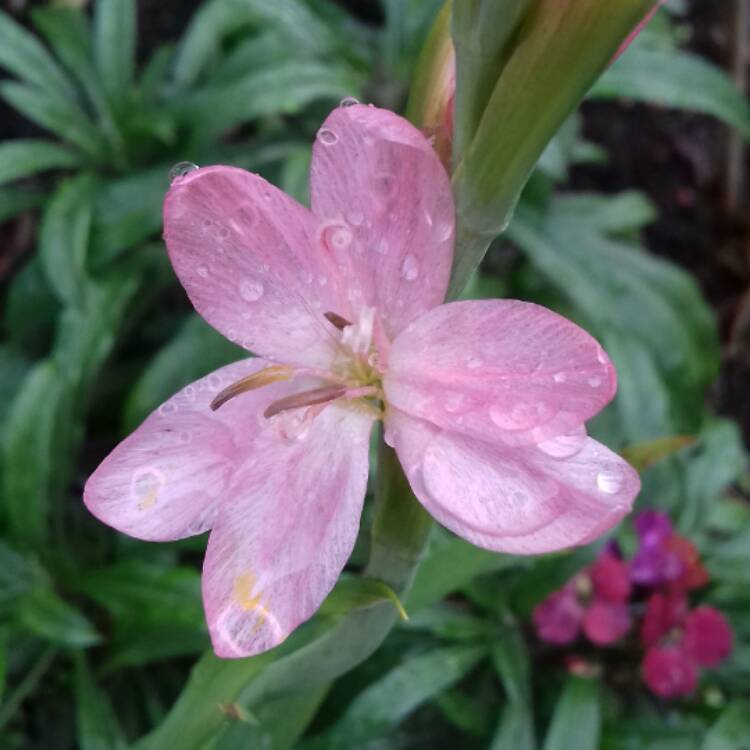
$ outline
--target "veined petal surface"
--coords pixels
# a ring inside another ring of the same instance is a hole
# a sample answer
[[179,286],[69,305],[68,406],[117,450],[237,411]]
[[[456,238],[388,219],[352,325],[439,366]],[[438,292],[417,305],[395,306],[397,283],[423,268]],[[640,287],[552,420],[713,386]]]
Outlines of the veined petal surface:
[[630,509],[640,487],[639,476],[623,459],[583,433],[553,441],[543,446],[510,446],[478,440],[462,433],[444,430],[391,407],[386,416],[386,438],[395,448],[415,495],[434,518],[449,529],[474,544],[491,550],[521,554],[545,553],[587,543],[614,526]]
[[385,394],[389,404],[440,427],[492,442],[497,441],[510,445],[534,444],[570,433],[601,410],[612,398],[616,390],[616,373],[604,350],[588,333],[565,318],[535,304],[510,300],[482,300],[450,303],[431,310],[407,327],[394,341],[389,354],[389,368],[384,379]]
[[253,444],[250,458],[236,476],[210,537],[203,572],[203,599],[214,649],[219,656],[231,658],[260,653],[281,643],[293,629],[312,616],[332,588],[351,553],[356,538],[367,483],[369,440],[374,415],[353,405],[341,406],[334,404],[323,409],[303,430],[287,431],[285,419],[299,419],[295,414],[278,414]]
[[369,106],[355,105],[334,109],[318,132],[311,167],[311,207],[321,221],[321,243],[336,260],[336,265],[346,282],[352,315],[356,318],[361,307],[376,307],[387,335],[392,338],[410,321],[443,301],[447,289],[453,254],[455,216],[449,178],[428,140],[406,120],[389,111]]

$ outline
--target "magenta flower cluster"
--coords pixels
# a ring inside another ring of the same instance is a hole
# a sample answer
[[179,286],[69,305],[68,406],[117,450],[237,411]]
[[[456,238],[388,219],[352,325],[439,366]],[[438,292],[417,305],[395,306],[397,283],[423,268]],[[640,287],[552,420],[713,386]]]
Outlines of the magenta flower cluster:
[[[650,691],[661,698],[672,698],[688,695],[695,690],[701,668],[717,666],[728,657],[732,649],[732,630],[724,616],[714,608],[704,605],[691,609],[688,598],[689,592],[707,585],[709,577],[693,542],[675,532],[666,514],[649,510],[639,513],[634,522],[639,542],[637,550],[630,560],[623,559],[616,544],[608,545],[593,564],[539,604],[533,614],[533,624],[539,639],[557,646],[571,645],[582,635],[595,646],[606,647],[621,643],[626,647],[643,654],[641,676]],[[638,635],[624,642],[627,635]]]

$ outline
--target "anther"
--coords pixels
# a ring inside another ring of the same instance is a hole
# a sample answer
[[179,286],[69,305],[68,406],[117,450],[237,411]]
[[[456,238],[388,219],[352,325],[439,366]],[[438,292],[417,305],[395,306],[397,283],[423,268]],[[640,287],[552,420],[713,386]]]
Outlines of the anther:
[[325,312],[324,316],[333,326],[342,331],[346,328],[352,325],[352,323],[336,313],[332,312]]
[[272,365],[261,370],[230,385],[215,396],[209,407],[214,411],[218,409],[225,403],[235,397],[245,392],[256,389],[275,382],[287,380],[291,378],[293,373],[291,369],[287,367],[278,365]]
[[326,403],[337,399],[345,395],[347,390],[345,386],[336,386],[326,386],[296,394],[283,398],[275,402],[268,406],[264,413],[265,418],[270,418],[284,411],[292,409]]

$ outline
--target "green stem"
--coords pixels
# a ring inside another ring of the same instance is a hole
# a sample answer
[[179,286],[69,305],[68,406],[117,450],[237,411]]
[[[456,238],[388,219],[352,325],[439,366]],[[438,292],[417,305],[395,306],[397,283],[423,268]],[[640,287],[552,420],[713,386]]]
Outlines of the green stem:
[[0,709],[0,731],[11,720],[24,700],[33,692],[51,665],[57,653],[57,649],[49,648],[43,652],[21,682]]

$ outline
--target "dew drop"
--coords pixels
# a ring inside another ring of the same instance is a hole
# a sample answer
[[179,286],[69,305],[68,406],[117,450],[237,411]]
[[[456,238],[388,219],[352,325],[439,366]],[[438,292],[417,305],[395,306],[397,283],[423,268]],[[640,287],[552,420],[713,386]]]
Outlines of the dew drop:
[[596,376],[592,376],[594,377],[589,378],[588,383],[590,387],[595,388],[597,388],[602,385],[602,381],[601,377]]
[[443,221],[438,223],[435,228],[435,237],[438,242],[443,242],[449,239],[453,231],[453,223]]
[[462,394],[452,394],[446,398],[443,404],[445,411],[452,414],[458,412],[462,407],[464,403],[464,398]]
[[221,227],[219,230],[219,237],[222,239],[227,239],[230,235],[230,230],[226,227]]
[[256,216],[255,211],[252,205],[247,202],[239,207],[237,212],[239,220],[245,229],[251,226],[255,223]]
[[407,281],[411,282],[417,279],[419,275],[419,265],[417,260],[412,254],[407,254],[404,259],[401,268],[401,277]]
[[177,404],[172,400],[170,400],[161,405],[158,410],[159,414],[163,417],[169,416],[170,414],[174,414],[178,409]]
[[554,458],[569,458],[580,452],[586,440],[586,430],[582,430],[568,435],[564,435],[539,443],[537,446],[542,452]]
[[473,357],[469,357],[466,361],[466,365],[468,369],[477,369],[483,366],[483,360]]
[[326,286],[328,282],[328,281],[326,277],[322,275],[321,274],[318,278],[318,284],[322,287]]
[[299,272],[298,277],[302,283],[309,284],[313,281],[313,275],[307,270],[304,269]]
[[383,255],[387,254],[389,248],[389,244],[387,240],[382,237],[375,246],[375,251],[379,254]]
[[625,483],[625,477],[622,469],[616,466],[612,466],[599,472],[596,478],[596,483],[599,490],[606,494],[615,494],[622,490]]
[[324,245],[328,250],[333,252],[346,250],[351,245],[353,238],[351,230],[346,226],[342,224],[332,224],[324,228],[322,235],[322,240]]
[[608,358],[606,354],[600,346],[597,350],[597,357],[598,361],[602,364],[607,364],[608,362]]
[[183,161],[174,165],[170,170],[168,175],[170,183],[172,183],[176,180],[199,168],[198,165],[188,161]]
[[248,302],[254,302],[259,300],[264,294],[264,287],[261,281],[250,279],[244,279],[240,285],[240,294],[243,299]]
[[346,108],[360,104],[359,100],[354,97],[349,96],[342,99],[339,104],[339,107]]
[[559,372],[554,374],[553,378],[554,382],[558,383],[562,383],[566,382],[567,378],[567,376],[565,372],[561,371]]
[[346,218],[349,223],[354,226],[359,226],[363,223],[364,218],[363,214],[359,211],[352,211],[346,214]]
[[510,407],[499,405],[490,406],[489,414],[491,421],[501,429],[513,431],[531,429],[545,422],[550,415],[548,407],[542,402],[521,402]]
[[332,146],[338,142],[338,137],[336,133],[331,130],[324,128],[318,131],[318,138],[324,145],[328,146]]
[[209,274],[208,268],[204,265],[199,265],[196,270],[198,274],[201,278],[207,278]]
[[191,442],[192,438],[191,434],[187,431],[182,431],[179,436],[180,442],[184,444],[188,444]]

